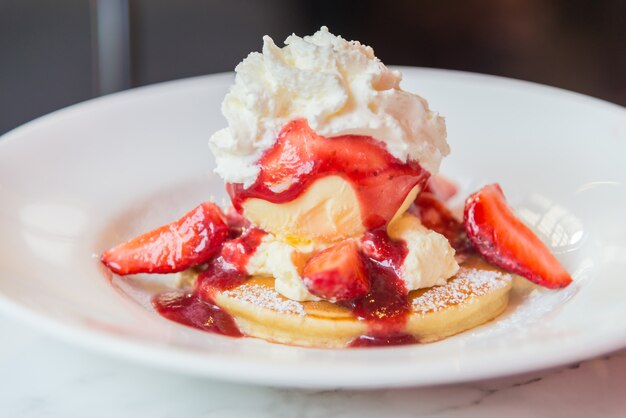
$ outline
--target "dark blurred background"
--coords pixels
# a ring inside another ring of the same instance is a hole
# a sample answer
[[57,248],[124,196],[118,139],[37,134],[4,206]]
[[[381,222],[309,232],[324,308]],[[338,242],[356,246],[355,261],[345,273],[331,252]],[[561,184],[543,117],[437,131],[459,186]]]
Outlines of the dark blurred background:
[[81,0],[0,0],[0,133],[50,111],[109,92],[184,77],[231,70],[248,52],[261,49],[261,35],[270,34],[281,45],[285,37],[293,32],[299,35],[311,34],[322,25],[327,25],[333,33],[371,45],[384,63],[454,69],[500,75],[562,87],[626,105],[626,0],[401,0],[397,1],[264,0]]

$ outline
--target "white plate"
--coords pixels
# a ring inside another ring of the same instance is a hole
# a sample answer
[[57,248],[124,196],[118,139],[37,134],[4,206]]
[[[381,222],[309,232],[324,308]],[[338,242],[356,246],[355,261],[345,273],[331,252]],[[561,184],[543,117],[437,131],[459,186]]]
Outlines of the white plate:
[[626,113],[623,108],[577,94],[528,83],[487,76],[445,71],[404,68],[406,89],[420,93],[447,118],[452,155],[446,161],[442,171],[458,181],[466,192],[485,182],[499,181],[520,215],[545,238],[575,277],[574,285],[557,292],[521,287],[507,312],[496,321],[441,342],[424,345],[358,350],[319,350],[277,345],[254,339],[234,339],[197,331],[165,320],[145,307],[146,293],[136,281],[111,280],[94,256],[110,245],[175,218],[209,196],[224,197],[222,182],[211,173],[213,162],[206,143],[210,133],[225,125],[218,108],[233,75],[224,74],[167,83],[101,98],[51,114],[10,132],[0,142],[0,305],[4,311],[65,340],[137,361],[176,371],[243,382],[296,387],[375,387],[436,384],[497,376],[563,364],[626,346],[626,201],[624,157],[626,153]]

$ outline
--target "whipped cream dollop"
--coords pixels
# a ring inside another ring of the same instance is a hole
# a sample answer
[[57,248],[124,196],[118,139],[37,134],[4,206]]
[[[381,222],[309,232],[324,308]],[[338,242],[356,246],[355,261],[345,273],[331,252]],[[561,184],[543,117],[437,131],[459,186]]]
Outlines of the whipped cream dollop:
[[388,69],[374,54],[372,48],[331,34],[325,26],[311,36],[299,37],[295,35],[288,36],[282,49],[268,36],[264,36],[263,53],[253,52],[237,66],[235,83],[223,101],[222,110],[229,126],[215,133],[209,141],[217,163],[216,171],[226,182],[243,183],[246,187],[253,184],[260,170],[257,163],[263,152],[274,144],[281,129],[287,122],[297,118],[306,118],[312,129],[324,137],[351,134],[372,136],[383,143],[391,154],[402,161],[415,160],[432,174],[437,173],[442,158],[449,153],[444,119],[430,110],[425,99],[400,89],[401,73]]
[[[408,291],[440,285],[445,285],[448,279],[456,274],[460,268],[455,259],[455,251],[444,236],[423,226],[416,216],[406,213],[389,225],[388,232],[391,238],[404,241],[408,251],[400,266],[399,277]],[[273,235],[267,233],[245,267],[247,274],[254,276],[274,277],[275,290],[289,299],[300,301],[316,301],[321,300],[309,292],[304,283],[302,275],[306,262],[317,252],[333,244],[313,244],[289,243]]]

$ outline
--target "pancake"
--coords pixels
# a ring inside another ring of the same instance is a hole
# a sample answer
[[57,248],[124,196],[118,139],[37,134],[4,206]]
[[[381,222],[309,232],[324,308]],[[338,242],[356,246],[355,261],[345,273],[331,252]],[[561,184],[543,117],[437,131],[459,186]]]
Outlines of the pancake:
[[[369,332],[368,322],[354,316],[351,310],[344,306],[324,301],[314,302],[299,302],[285,298],[274,289],[274,278],[253,277],[233,289],[216,292],[213,297],[214,303],[233,316],[241,331],[246,335],[280,343],[303,346],[335,348],[344,346]],[[496,317],[504,311],[508,303],[513,277],[477,258],[471,258],[463,263],[457,274],[448,280],[446,285],[416,290],[408,294],[410,309],[404,325],[404,333],[414,336],[416,341],[422,343],[433,342],[475,327]]]

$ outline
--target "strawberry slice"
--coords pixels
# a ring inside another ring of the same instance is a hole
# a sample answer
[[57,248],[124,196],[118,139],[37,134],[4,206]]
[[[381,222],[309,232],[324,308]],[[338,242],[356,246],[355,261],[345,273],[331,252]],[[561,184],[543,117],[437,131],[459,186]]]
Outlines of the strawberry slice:
[[458,252],[464,252],[470,249],[470,244],[468,241],[463,223],[456,219],[452,213],[441,200],[432,193],[428,192],[422,192],[417,197],[413,205],[408,211],[419,218],[422,224],[427,228],[444,235],[448,240],[453,248]]
[[558,288],[567,286],[573,280],[556,258],[539,238],[513,214],[505,199],[503,192],[498,184],[492,184],[484,187],[465,201],[464,219],[467,235],[474,248],[486,259],[492,263],[508,271],[524,277],[535,283],[550,288]]
[[361,253],[357,244],[354,240],[349,239],[341,242],[318,253],[309,259],[303,270],[303,281],[308,290],[314,295],[332,302],[347,300],[365,295],[369,290],[369,282]]
[[276,192],[280,192],[285,190],[316,172],[356,174],[359,178],[370,173],[380,174],[381,170],[394,164],[394,160],[386,150],[385,146],[371,137],[348,135],[327,138],[319,135],[311,129],[306,120],[302,119],[297,119],[288,123],[281,131],[274,146],[263,154],[259,162],[261,169],[260,178],[264,185]]
[[178,272],[207,261],[218,252],[228,236],[228,226],[221,210],[213,203],[205,202],[186,214],[179,220],[143,234],[104,252],[101,257],[101,261],[113,272],[122,275],[141,273],[169,273]]
[[315,168],[315,163],[311,157],[314,151],[317,136],[305,120],[295,120],[285,126],[280,133],[274,146],[263,154],[259,164],[262,169],[260,178],[265,186],[278,193],[287,189],[309,174]]
[[439,175],[434,175],[429,178],[428,182],[424,188],[424,191],[431,193],[436,197],[444,202],[447,201],[457,194],[458,188],[454,182],[447,178],[443,176]]

